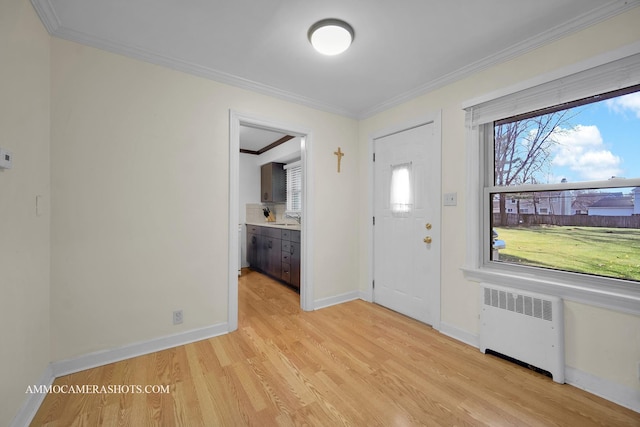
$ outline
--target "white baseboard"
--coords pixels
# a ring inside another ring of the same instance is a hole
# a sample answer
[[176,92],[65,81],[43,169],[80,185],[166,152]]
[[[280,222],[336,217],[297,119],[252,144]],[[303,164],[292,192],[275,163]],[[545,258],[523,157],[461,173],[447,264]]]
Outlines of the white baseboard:
[[359,290],[358,293],[358,298],[370,303],[374,302],[373,301],[372,292],[370,291],[365,291]]
[[640,413],[640,390],[628,387],[593,375],[565,365],[565,382],[576,387],[637,412]]
[[343,294],[325,298],[320,299],[314,301],[314,309],[320,309],[350,301],[360,299],[359,291],[351,291]]
[[[12,421],[9,427],[28,427],[46,396],[46,393],[29,393],[22,406]],[[34,384],[29,385],[37,385],[48,386],[52,384],[55,378],[50,365],[46,367],[40,379]]]
[[[584,390],[590,393],[627,408],[640,413],[640,390],[628,387],[593,375],[565,365],[565,382],[571,385]],[[479,340],[478,336],[441,321],[440,328],[440,332],[457,340],[465,343],[474,347],[479,348]]]
[[[104,365],[142,355],[210,338],[228,333],[228,323],[223,323],[150,340],[131,344],[116,348],[83,355],[78,357],[50,363],[41,378],[35,385],[50,386],[57,377]],[[34,393],[30,394],[12,422],[10,427],[18,427],[27,426],[28,427],[47,394]]]
[[452,338],[462,342],[476,348],[479,348],[479,339],[478,335],[472,334],[466,331],[456,327],[450,324],[440,321],[440,327],[439,332]]
[[[113,349],[92,353],[74,358],[51,363],[45,370],[37,385],[51,385],[56,377],[69,374],[150,353],[210,338],[228,333],[228,323],[222,323],[207,327],[136,343]],[[600,378],[571,367],[565,366],[565,379],[566,383],[640,413],[640,390],[635,389]],[[17,427],[28,426],[47,394],[29,394],[21,408],[9,427]],[[439,332],[457,340],[477,348],[479,344],[478,336],[458,328],[445,322],[441,322]],[[319,309],[358,299],[363,299],[360,291],[353,291],[348,293],[315,301],[315,308]]]
[[[565,382],[576,387],[615,403],[640,413],[640,390],[632,388],[597,377],[593,375],[565,365]],[[478,335],[470,333],[445,322],[441,322],[439,332],[452,338],[479,349],[479,339]],[[365,296],[360,291],[360,299],[366,300]]]
[[161,337],[116,348],[92,353],[69,359],[53,362],[50,365],[52,370],[53,376],[57,377],[104,365],[138,356],[210,338],[228,333],[228,325],[227,322],[192,330],[168,336]]

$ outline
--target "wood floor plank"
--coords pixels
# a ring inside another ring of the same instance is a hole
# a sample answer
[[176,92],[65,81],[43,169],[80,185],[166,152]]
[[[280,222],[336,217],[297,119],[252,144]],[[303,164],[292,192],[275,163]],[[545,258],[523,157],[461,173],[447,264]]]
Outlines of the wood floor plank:
[[50,394],[46,396],[31,426],[86,426],[363,426],[418,425],[441,426],[515,425],[530,426],[640,426],[639,414],[568,385],[561,385],[542,375],[489,355],[441,334],[426,325],[379,306],[358,300],[310,312],[300,311],[298,293],[256,272],[244,271],[239,283],[239,328],[233,333],[103,366],[56,379],[57,385],[168,385],[170,393]]

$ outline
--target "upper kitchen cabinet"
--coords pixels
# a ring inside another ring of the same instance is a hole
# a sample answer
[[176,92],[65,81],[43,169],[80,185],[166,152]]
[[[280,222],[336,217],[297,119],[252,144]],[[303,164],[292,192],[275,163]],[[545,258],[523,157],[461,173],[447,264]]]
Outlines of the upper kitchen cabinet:
[[269,202],[273,203],[284,202],[286,201],[286,181],[285,177],[284,164],[272,162],[261,166],[261,202]]

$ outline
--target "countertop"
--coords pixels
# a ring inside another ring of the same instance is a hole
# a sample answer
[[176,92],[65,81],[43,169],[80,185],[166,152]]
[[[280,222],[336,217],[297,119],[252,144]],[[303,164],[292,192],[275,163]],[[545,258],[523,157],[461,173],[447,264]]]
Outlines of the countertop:
[[278,228],[282,229],[293,230],[301,231],[301,225],[299,224],[286,224],[278,222],[248,222],[245,224],[250,225],[265,227]]

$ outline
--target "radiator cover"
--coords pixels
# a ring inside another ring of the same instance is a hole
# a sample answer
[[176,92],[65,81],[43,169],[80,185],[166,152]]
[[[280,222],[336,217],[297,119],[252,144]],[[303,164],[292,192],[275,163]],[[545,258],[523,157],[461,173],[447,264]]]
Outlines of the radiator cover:
[[553,296],[543,295],[495,285],[482,284],[479,345],[482,352],[492,350],[536,367],[550,372],[555,382],[564,383],[564,320],[562,299]]

